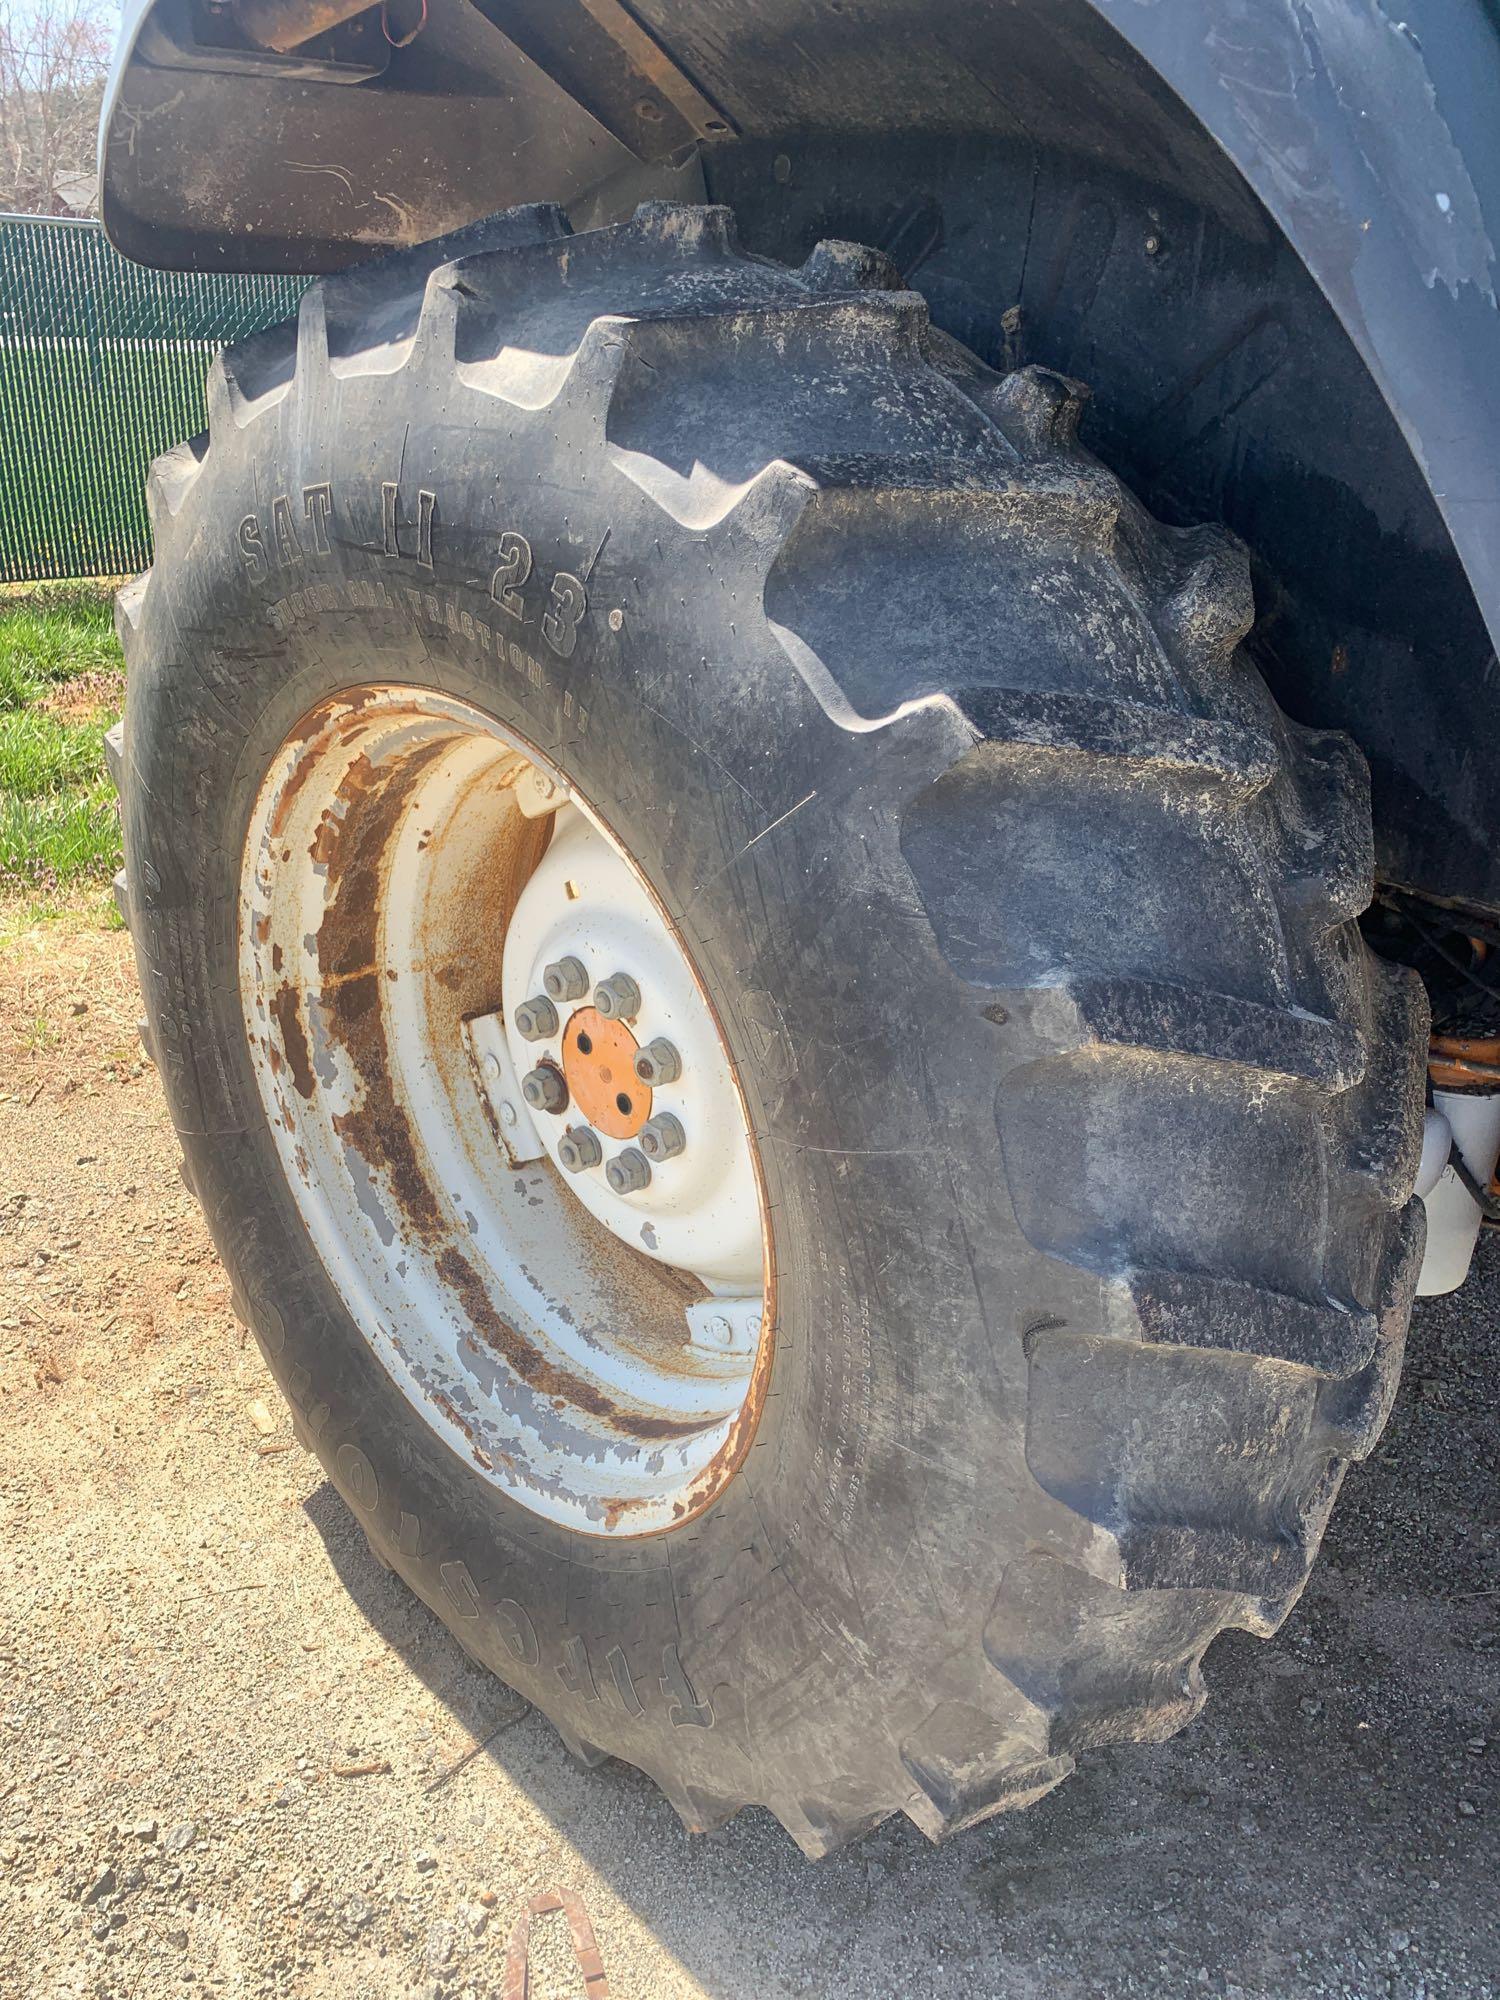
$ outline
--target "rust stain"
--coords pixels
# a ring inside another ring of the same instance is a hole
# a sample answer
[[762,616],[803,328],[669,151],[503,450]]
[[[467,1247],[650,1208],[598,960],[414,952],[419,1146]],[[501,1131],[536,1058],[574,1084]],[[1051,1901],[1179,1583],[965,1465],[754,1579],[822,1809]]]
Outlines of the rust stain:
[[308,851],[314,864],[326,867],[332,860],[337,844],[340,827],[337,818],[325,809],[320,818]]
[[339,736],[347,744],[360,739],[369,732],[369,725],[358,720],[362,711],[381,702],[384,698],[381,688],[374,684],[333,695],[307,711],[287,736],[285,747],[289,749],[310,743],[326,733],[337,722]]
[[459,1249],[449,1244],[434,1259],[436,1273],[454,1289],[473,1328],[487,1347],[502,1356],[521,1379],[542,1396],[562,1396],[568,1404],[589,1414],[624,1435],[640,1439],[666,1439],[693,1434],[701,1425],[675,1418],[649,1417],[617,1408],[598,1386],[558,1365],[498,1313],[476,1270]]
[[349,766],[338,795],[348,806],[361,801],[365,809],[346,814],[329,849],[327,882],[331,900],[317,935],[317,955],[330,1034],[345,1050],[363,1087],[358,1105],[333,1119],[337,1134],[387,1177],[392,1198],[416,1234],[429,1244],[444,1235],[443,1215],[428,1183],[408,1114],[396,1095],[374,956],[378,913],[384,902],[384,866],[390,838],[420,772],[449,746],[441,739],[415,749],[399,766],[382,774],[362,755]]
[[471,1421],[446,1393],[438,1389],[428,1390],[430,1399],[464,1435],[469,1442],[471,1453],[477,1463],[486,1471],[493,1470],[494,1461],[478,1442]]
[[[335,796],[335,805],[343,807],[343,812],[325,808],[308,851],[314,862],[332,870],[335,857],[343,835],[345,819],[353,807],[371,795],[381,781],[366,752],[360,752],[351,761],[344,773]],[[394,774],[398,783],[414,766],[418,768],[430,759],[418,751]],[[429,750],[445,746],[429,745]]]
[[[298,760],[279,794],[269,827],[271,839],[280,839],[284,833],[296,800],[318,766],[318,759],[307,757]],[[291,741],[300,740],[294,737]]]
[[296,1089],[306,1101],[314,1096],[315,1084],[308,1041],[301,1017],[299,992],[290,982],[283,981],[272,998],[270,1010],[280,1032],[287,1063]]

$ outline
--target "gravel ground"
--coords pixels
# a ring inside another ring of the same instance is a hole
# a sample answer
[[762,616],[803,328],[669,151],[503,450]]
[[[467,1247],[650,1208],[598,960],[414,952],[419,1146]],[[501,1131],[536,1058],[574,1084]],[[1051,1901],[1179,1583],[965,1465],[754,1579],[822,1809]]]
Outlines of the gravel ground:
[[[766,1815],[749,1811],[716,1837],[690,1840],[648,1782],[626,1767],[575,1770],[547,1725],[481,1671],[372,1556],[315,1463],[299,1450],[260,1358],[238,1328],[197,1211],[182,1190],[154,1076],[138,1062],[126,940],[79,922],[11,937],[0,965],[0,1995],[149,1999],[182,1993],[486,2000],[503,1992],[506,1938],[529,1896],[554,1887],[577,1890],[594,1923],[614,1998],[825,1996],[1266,1996],[1481,1996],[1500,1992],[1500,1648],[1495,1371],[1500,1354],[1500,1235],[1464,1294],[1419,1308],[1402,1396],[1379,1452],[1349,1476],[1315,1581],[1275,1642],[1230,1634],[1209,1654],[1207,1715],[1165,1749],[1100,1753],[1048,1800],[934,1851],[903,1821],[812,1867]],[[531,2000],[583,1995],[558,1916],[535,1920]]]

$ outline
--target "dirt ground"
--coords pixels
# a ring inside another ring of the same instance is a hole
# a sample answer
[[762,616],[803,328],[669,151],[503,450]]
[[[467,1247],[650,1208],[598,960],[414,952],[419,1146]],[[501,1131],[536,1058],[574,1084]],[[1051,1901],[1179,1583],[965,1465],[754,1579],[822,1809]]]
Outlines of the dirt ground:
[[[1243,1996],[1480,1996],[1500,1992],[1500,1511],[1497,1500],[1500,1238],[1492,1233],[1468,1291],[1419,1308],[1404,1389],[1384,1444],[1348,1481],[1315,1582],[1277,1641],[1230,1635],[1209,1654],[1210,1709],[1165,1749],[1096,1753],[1061,1791],[936,1853],[903,1821],[814,1868],[763,1813],[694,1841],[645,1779],[621,1766],[576,1770],[548,1725],[475,1667],[398,1581],[378,1567],[314,1461],[300,1451],[183,1187],[154,1075],[140,1058],[128,941],[92,923],[42,925],[0,946],[0,1994],[149,2000],[194,1989],[220,1995],[499,1997],[511,1924],[533,1893],[570,1887],[592,1917],[614,2000],[814,1996]],[[532,2000],[582,1996],[559,1917],[535,1921]]]

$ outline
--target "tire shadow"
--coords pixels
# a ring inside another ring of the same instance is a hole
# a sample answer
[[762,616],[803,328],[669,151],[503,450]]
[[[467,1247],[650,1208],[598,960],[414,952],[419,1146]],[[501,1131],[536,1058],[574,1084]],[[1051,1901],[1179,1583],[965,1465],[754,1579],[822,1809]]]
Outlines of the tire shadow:
[[1028,1812],[996,1819],[936,1851],[899,1816],[831,1860],[810,1865],[766,1812],[750,1808],[715,1836],[689,1837],[648,1778],[616,1762],[582,1773],[548,1724],[469,1658],[404,1584],[380,1566],[332,1487],[320,1486],[306,1508],[343,1583],[366,1617],[477,1742],[501,1722],[481,1758],[542,1810],[694,1981],[719,2000],[759,2000],[785,1993],[1108,2000],[1133,1993],[1283,2000],[1306,1994],[1489,1996],[1500,1986],[1500,1786],[1500,1648],[1494,1467],[1500,1459],[1500,1410],[1487,1386],[1500,1370],[1500,1235],[1490,1233],[1464,1293],[1418,1304],[1398,1408],[1376,1454],[1352,1470],[1304,1601],[1271,1643],[1230,1633],[1207,1656],[1210,1704],[1195,1726],[1166,1745],[1085,1752],[1075,1777]]
[[494,1729],[521,1721],[532,1714],[530,1704],[470,1658],[452,1635],[395,1573],[381,1565],[338,1491],[325,1479],[303,1502],[303,1512],[319,1536],[338,1581],[374,1631],[400,1656],[403,1662],[470,1735],[481,1741]]

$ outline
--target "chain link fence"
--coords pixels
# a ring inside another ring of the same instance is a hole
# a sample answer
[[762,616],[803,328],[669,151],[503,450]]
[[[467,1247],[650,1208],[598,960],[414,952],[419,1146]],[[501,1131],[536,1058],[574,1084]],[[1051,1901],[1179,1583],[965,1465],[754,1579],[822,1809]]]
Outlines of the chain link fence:
[[121,575],[145,568],[151,556],[143,493],[148,464],[159,452],[205,428],[204,381],[219,348],[293,314],[306,280],[158,272],[129,263],[113,251],[96,222],[0,215],[0,582]]

